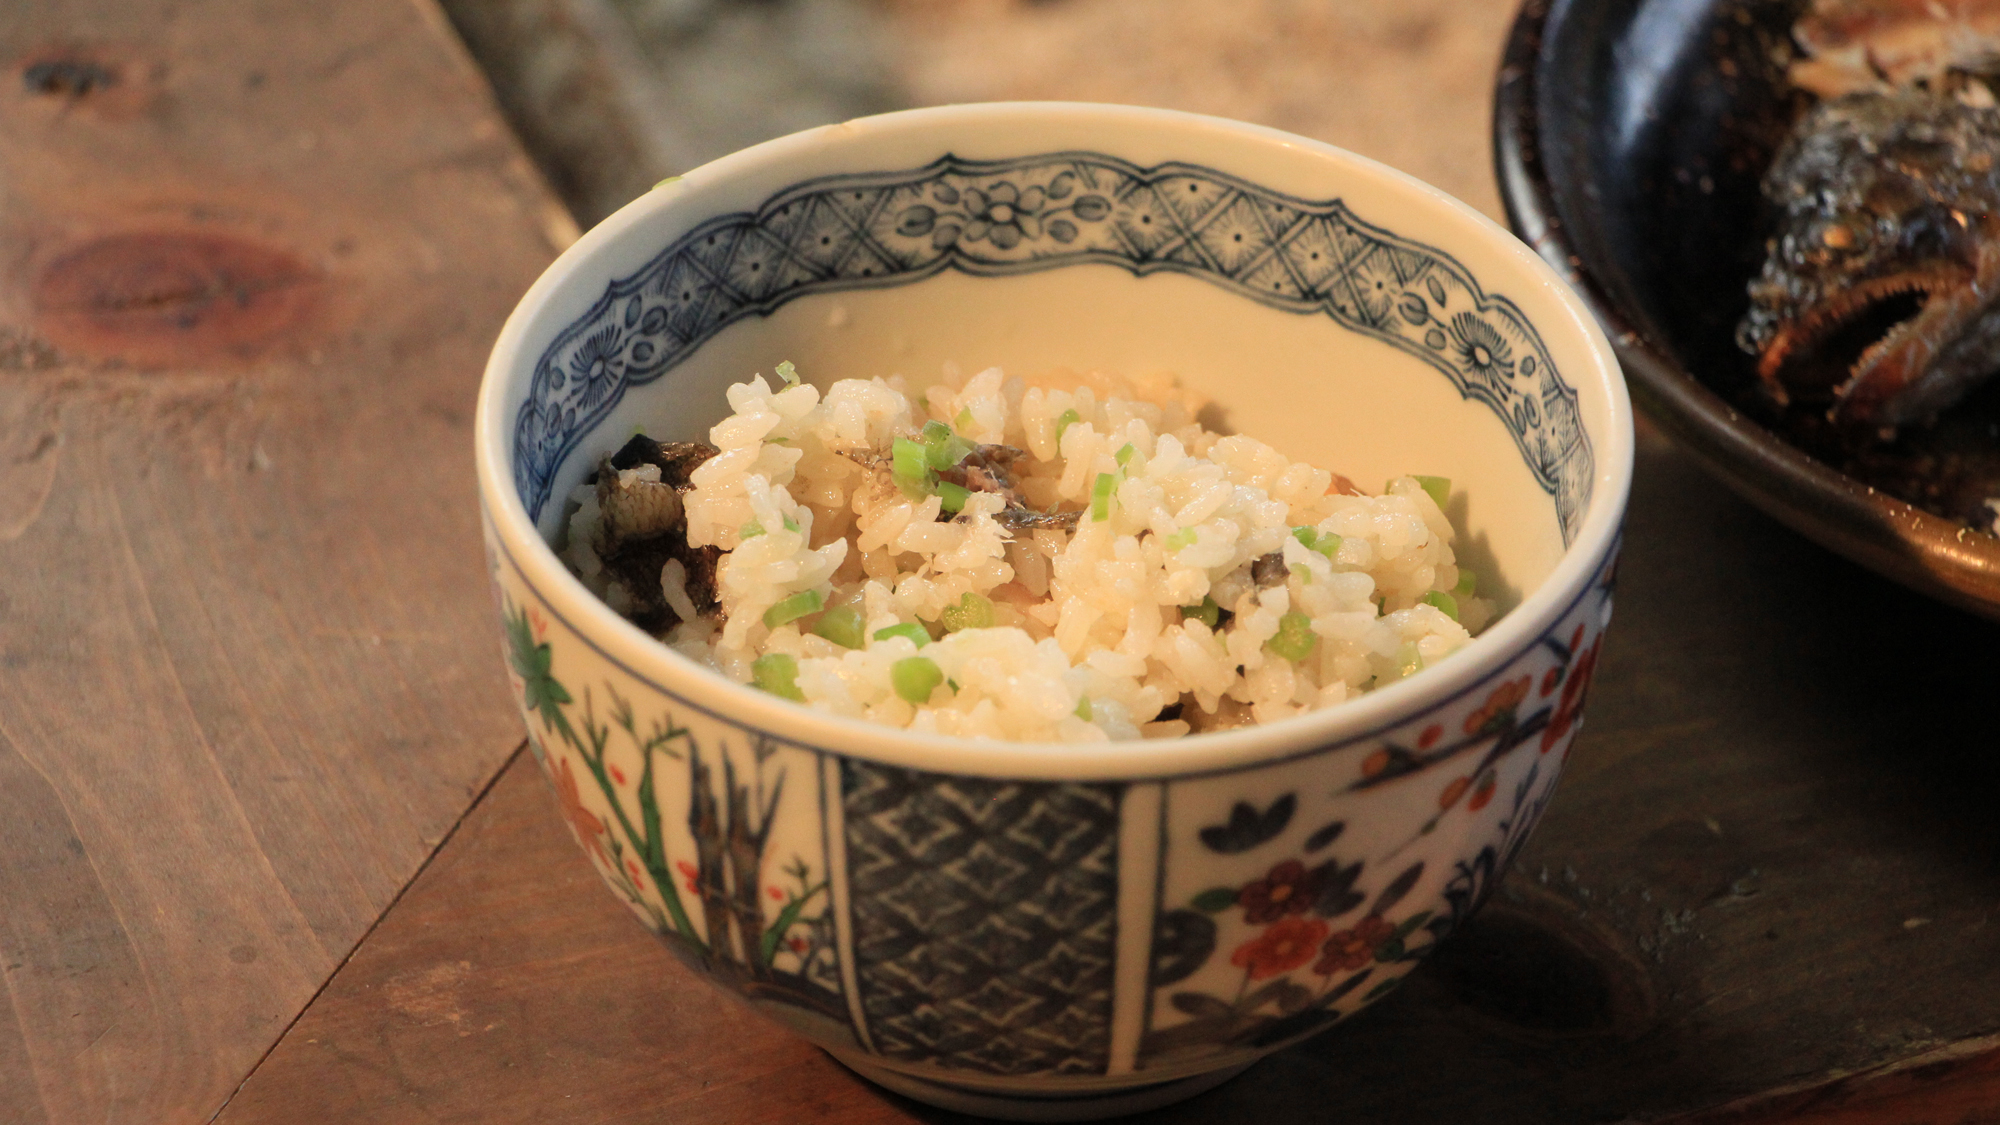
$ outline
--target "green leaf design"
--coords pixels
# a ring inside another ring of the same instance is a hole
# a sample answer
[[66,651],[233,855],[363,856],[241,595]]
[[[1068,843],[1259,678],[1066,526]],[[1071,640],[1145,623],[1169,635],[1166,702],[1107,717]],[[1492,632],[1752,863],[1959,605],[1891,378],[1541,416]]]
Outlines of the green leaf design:
[[804,906],[827,885],[823,882],[817,886],[809,888],[801,895],[792,899],[780,912],[776,919],[762,936],[760,944],[760,955],[762,963],[768,965],[772,963],[778,946],[787,930],[797,923]]
[[1236,904],[1238,891],[1231,888],[1215,888],[1196,894],[1191,904],[1195,909],[1212,914],[1221,912]]
[[1401,958],[1406,950],[1404,941],[1399,937],[1392,937],[1376,948],[1373,957],[1379,963],[1391,963]]
[[1384,979],[1378,983],[1365,994],[1363,1002],[1372,1002],[1392,991],[1401,983],[1402,977],[1398,976]]
[[1397,926],[1393,935],[1394,939],[1399,941],[1406,938],[1432,917],[1432,911],[1423,911],[1412,916]]

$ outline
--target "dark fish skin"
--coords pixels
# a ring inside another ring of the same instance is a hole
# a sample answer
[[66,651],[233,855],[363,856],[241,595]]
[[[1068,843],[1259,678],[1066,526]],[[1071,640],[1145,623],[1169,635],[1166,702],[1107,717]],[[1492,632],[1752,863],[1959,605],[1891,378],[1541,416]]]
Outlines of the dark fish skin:
[[1925,88],[1891,93],[1859,93],[1822,102],[1800,121],[1764,180],[1764,193],[1783,215],[1761,275],[1750,284],[1751,308],[1738,330],[1738,344],[1759,358],[1758,373],[1775,401],[1824,403],[1833,422],[1855,430],[1876,431],[1934,417],[2000,369],[2000,128],[2000,109],[1975,107]]
[[659,442],[642,433],[636,435],[609,459],[611,467],[621,470],[636,468],[642,464],[653,464],[661,470],[662,481],[683,493],[692,487],[690,477],[695,468],[721,452],[716,446],[705,442]]
[[1074,531],[1083,514],[1082,510],[1043,512],[1023,506],[1010,506],[997,513],[992,517],[995,522],[1013,532],[1044,530]]
[[[692,486],[689,478],[694,469],[720,451],[707,443],[661,443],[641,434],[601,464],[595,476],[599,502],[604,515],[605,539],[599,551],[607,573],[629,593],[633,605],[627,616],[642,628],[659,636],[668,633],[680,620],[661,590],[661,571],[669,559],[680,559],[686,571],[686,590],[698,613],[712,617],[720,607],[715,573],[722,552],[714,546],[694,548],[687,543],[684,508],[680,496]],[[620,482],[620,471],[636,468],[649,463],[661,469],[661,482]]]

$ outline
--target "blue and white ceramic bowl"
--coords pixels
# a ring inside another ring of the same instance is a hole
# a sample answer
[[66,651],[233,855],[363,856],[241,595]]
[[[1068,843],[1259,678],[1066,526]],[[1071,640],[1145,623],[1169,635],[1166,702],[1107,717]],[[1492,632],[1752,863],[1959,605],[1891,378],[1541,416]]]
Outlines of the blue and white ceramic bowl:
[[[1481,903],[1547,803],[1577,725],[1604,630],[1633,453],[1629,405],[1609,346],[1576,299],[1530,251],[1472,210],[1408,177],[1325,145],[1260,127],[1158,110],[1068,104],[994,104],[896,113],[795,134],[722,159],[651,191],[587,234],[538,280],[504,328],[484,377],[476,459],[508,660],[533,744],[580,844],[615,892],[684,959],[870,1078],[925,1102],[1000,1116],[1057,1121],[1121,1113],[1187,1096],[1379,999]],[[1421,675],[1330,710],[1259,728],[1089,749],[939,738],[832,717],[731,682],[668,651],[591,596],[551,552],[565,494],[638,428],[665,439],[697,439],[726,412],[723,387],[787,358],[816,379],[983,368],[1171,371],[1218,402],[1228,426],[1364,482],[1412,471],[1449,476],[1464,498],[1460,549],[1507,612],[1470,645]]]

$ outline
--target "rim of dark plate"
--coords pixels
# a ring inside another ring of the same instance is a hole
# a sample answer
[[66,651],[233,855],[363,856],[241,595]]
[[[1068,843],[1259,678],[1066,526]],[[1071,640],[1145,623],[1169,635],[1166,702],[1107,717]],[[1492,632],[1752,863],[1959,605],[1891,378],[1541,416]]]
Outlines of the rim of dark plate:
[[1542,161],[1534,84],[1553,0],[1526,0],[1509,32],[1496,82],[1493,124],[1495,175],[1509,224],[1577,293],[1605,329],[1640,406],[1710,473],[1764,512],[1808,538],[1891,579],[1969,611],[2000,620],[2000,541],[1905,503],[1816,460],[1748,418],[1672,358],[1604,289],[1565,232],[1553,187]]

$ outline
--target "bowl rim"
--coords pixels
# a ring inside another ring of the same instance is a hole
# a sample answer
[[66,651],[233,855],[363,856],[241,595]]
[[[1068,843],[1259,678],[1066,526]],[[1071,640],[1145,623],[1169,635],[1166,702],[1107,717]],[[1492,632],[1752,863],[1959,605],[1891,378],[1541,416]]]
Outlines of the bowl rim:
[[1612,349],[1589,310],[1542,259],[1492,219],[1409,175],[1331,145],[1263,126],[1179,111],[1078,102],[998,102],[897,111],[803,131],[754,145],[686,172],[678,182],[688,186],[723,179],[807,148],[881,130],[903,130],[955,119],[969,125],[1039,114],[1111,128],[1140,124],[1191,130],[1306,152],[1397,191],[1466,225],[1530,285],[1550,293],[1561,315],[1536,327],[1545,334],[1574,332],[1590,362],[1569,375],[1600,390],[1609,426],[1596,435],[1592,498],[1574,537],[1538,588],[1451,658],[1420,675],[1326,709],[1272,723],[1175,739],[1085,744],[1004,741],[921,733],[813,710],[726,678],[673,651],[609,608],[565,568],[535,527],[513,485],[510,424],[503,405],[510,371],[522,365],[529,318],[599,251],[680,195],[657,187],[612,214],[563,252],[532,285],[505,322],[483,372],[473,428],[481,513],[501,558],[571,632],[613,664],[683,706],[784,743],[888,764],[966,775],[1082,780],[1184,777],[1234,771],[1365,743],[1496,680],[1587,597],[1602,566],[1614,556],[1632,474],[1634,446],[1631,407]]
[[2000,541],[1904,502],[1815,459],[1745,415],[1676,360],[1670,349],[1650,337],[1640,319],[1627,313],[1585,261],[1582,249],[1569,237],[1543,157],[1536,82],[1548,25],[1576,5],[1550,0],[1526,0],[1509,32],[1496,85],[1492,129],[1496,181],[1510,225],[1578,295],[1608,333],[1640,407],[1714,476],[1770,516],[1825,547],[1908,587],[1981,615],[2000,619]]

